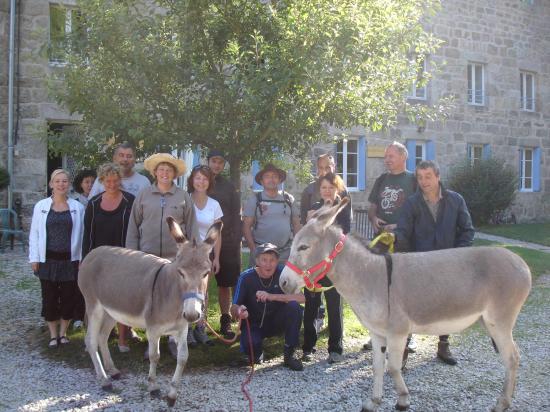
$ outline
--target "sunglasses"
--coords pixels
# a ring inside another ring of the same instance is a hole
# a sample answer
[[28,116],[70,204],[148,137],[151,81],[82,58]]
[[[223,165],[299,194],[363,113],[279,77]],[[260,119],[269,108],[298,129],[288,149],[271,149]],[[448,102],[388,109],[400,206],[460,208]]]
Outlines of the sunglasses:
[[192,168],[192,171],[199,170],[204,170],[209,171],[211,170],[209,166],[205,165],[197,165]]

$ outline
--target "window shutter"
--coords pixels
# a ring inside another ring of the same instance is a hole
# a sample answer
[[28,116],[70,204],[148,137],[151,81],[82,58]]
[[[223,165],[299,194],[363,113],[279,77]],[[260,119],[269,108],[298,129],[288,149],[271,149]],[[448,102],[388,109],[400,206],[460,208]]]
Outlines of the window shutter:
[[435,143],[432,141],[430,140],[426,142],[426,160],[429,160],[434,161],[435,159]]
[[263,188],[260,184],[256,183],[255,178],[256,174],[261,170],[260,165],[258,161],[255,160],[252,162],[252,166],[251,171],[253,183],[251,188],[255,191],[261,191]]
[[415,155],[416,157],[416,140],[407,140],[406,143],[406,147],[408,152],[408,156],[406,164],[407,170],[414,172],[416,168]]
[[472,146],[471,144],[467,144],[467,157],[470,162],[471,162],[472,158]]
[[541,155],[541,149],[542,148],[538,147],[533,149],[533,191],[541,191],[540,173]]
[[489,144],[485,144],[483,145],[482,154],[482,158],[485,160],[489,159],[491,156],[491,148]]
[[366,172],[367,152],[366,147],[367,143],[364,136],[360,136],[358,140],[358,189],[363,192],[366,188]]
[[523,188],[523,179],[522,162],[524,155],[524,149],[522,149],[520,148],[518,152],[519,153],[518,172],[519,177],[518,182],[519,190],[522,190]]

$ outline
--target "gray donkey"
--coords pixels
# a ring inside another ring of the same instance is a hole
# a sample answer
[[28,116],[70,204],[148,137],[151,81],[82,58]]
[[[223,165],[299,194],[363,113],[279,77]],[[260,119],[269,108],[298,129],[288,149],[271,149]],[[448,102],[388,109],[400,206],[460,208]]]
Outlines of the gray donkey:
[[397,410],[406,410],[410,405],[409,393],[401,373],[401,362],[408,334],[413,333],[432,335],[441,335],[460,332],[478,320],[484,325],[500,354],[505,367],[504,388],[493,410],[503,411],[509,408],[515,386],[520,355],[512,336],[513,325],[531,289],[531,276],[529,268],[521,258],[506,249],[497,247],[470,247],[419,253],[395,254],[391,256],[393,272],[388,271],[386,257],[373,254],[353,237],[344,238],[340,228],[332,224],[338,214],[348,203],[344,201],[331,208],[324,208],[298,232],[293,242],[289,260],[280,277],[280,286],[287,293],[295,293],[306,284],[312,283],[321,268],[329,269],[328,276],[342,296],[348,302],[363,325],[369,329],[372,338],[374,379],[372,398],[363,402],[363,411],[376,411],[382,401],[385,348],[388,352],[388,371],[393,379],[398,396]]
[[[80,268],[78,284],[85,299],[88,318],[88,329],[86,337],[86,346],[103,389],[112,391],[112,385],[107,375],[114,379],[120,378],[120,372],[115,367],[108,348],[108,337],[116,322],[139,328],[145,328],[148,340],[150,365],[148,380],[148,389],[152,396],[160,397],[160,390],[156,377],[156,369],[159,358],[159,340],[162,335],[170,334],[176,338],[178,351],[176,370],[171,381],[167,401],[170,406],[174,405],[177,395],[177,390],[188,356],[187,339],[188,323],[197,321],[201,316],[211,263],[209,256],[222,229],[222,223],[217,223],[211,226],[203,243],[198,245],[185,239],[180,227],[172,217],[168,217],[167,222],[171,233],[178,245],[178,254],[173,262],[143,252],[117,247],[102,246],[95,249],[86,256]],[[98,345],[104,365],[104,369],[98,353]]]

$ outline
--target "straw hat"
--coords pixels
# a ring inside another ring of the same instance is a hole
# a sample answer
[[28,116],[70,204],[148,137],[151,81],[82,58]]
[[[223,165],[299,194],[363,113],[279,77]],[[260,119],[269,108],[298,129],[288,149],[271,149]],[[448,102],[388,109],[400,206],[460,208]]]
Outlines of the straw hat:
[[281,182],[285,181],[287,175],[286,172],[281,169],[277,168],[274,164],[269,163],[265,165],[263,169],[258,172],[255,176],[255,180],[258,184],[262,185],[261,181],[263,177],[263,175],[267,172],[274,172],[278,174]]
[[182,176],[185,172],[187,168],[185,163],[183,160],[179,159],[168,153],[157,153],[152,155],[145,159],[144,164],[144,168],[153,175],[155,170],[160,163],[167,163],[171,165],[175,168],[176,172],[176,177]]

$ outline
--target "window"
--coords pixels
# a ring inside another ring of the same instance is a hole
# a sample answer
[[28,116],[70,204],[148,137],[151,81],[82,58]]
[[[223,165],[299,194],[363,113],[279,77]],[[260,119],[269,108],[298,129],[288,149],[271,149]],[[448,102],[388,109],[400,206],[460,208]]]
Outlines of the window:
[[364,137],[357,138],[344,138],[336,144],[336,170],[343,180],[349,190],[365,190],[366,155],[366,142]]
[[490,145],[486,144],[468,144],[467,149],[468,160],[469,159],[472,166],[479,164],[480,160],[484,159],[488,159],[490,156]]
[[484,76],[485,78],[484,69],[484,65],[477,63],[468,63],[468,103],[474,105],[484,105],[485,103]]
[[78,10],[61,5],[50,4],[50,19],[49,42],[49,60],[53,63],[62,63],[66,62],[67,53],[70,47],[77,48],[77,38],[83,38],[83,26],[81,14]]
[[[426,64],[425,59],[419,64],[417,76],[417,80],[413,81],[408,97],[414,99],[426,100],[426,87],[417,85],[422,79],[424,75],[426,68]],[[416,61],[411,63],[416,64]]]
[[529,111],[535,111],[535,89],[534,74],[526,72],[520,72],[520,97],[521,95],[520,107],[522,110]]
[[540,191],[540,172],[541,152],[540,148],[520,148],[519,165],[519,190],[525,192],[533,192]]
[[409,171],[413,171],[416,169],[416,165],[422,161],[427,160],[435,160],[435,147],[434,142],[430,140],[426,141],[407,140],[405,144],[408,152],[408,156],[406,166]]

